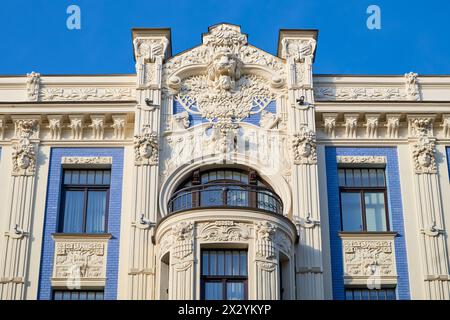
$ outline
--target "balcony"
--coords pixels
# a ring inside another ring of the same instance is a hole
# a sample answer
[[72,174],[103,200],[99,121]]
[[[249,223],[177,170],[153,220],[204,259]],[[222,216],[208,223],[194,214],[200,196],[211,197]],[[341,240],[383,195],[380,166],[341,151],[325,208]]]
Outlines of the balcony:
[[236,183],[215,183],[213,184],[208,184],[192,186],[181,189],[174,193],[168,204],[168,211],[171,213],[195,209],[214,208],[229,208],[234,209],[241,208],[252,209],[282,215],[283,210],[283,206],[281,198],[268,188],[260,186]]

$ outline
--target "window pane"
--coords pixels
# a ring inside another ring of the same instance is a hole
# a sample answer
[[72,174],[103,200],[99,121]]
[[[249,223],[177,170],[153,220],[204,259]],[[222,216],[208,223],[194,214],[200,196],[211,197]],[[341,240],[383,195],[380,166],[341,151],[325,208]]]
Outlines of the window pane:
[[365,194],[365,203],[366,215],[367,231],[387,231],[386,217],[385,204],[384,193],[380,192],[369,192]]
[[232,274],[235,275],[239,275],[239,251],[233,251],[233,269]]
[[395,289],[346,289],[345,292],[346,300],[396,300]]
[[106,191],[88,191],[88,198],[86,222],[86,233],[101,233],[105,232],[106,203],[107,193]]
[[240,275],[245,276],[247,275],[247,252],[245,251],[241,251],[240,254]]
[[95,184],[102,184],[103,176],[103,171],[96,171],[95,178]]
[[369,183],[369,170],[365,169],[363,169],[361,170],[362,180],[362,186],[367,186],[371,185]]
[[354,171],[353,169],[354,179],[354,186],[361,186],[361,170],[359,169],[355,169]]
[[208,271],[209,263],[209,255],[208,251],[204,251],[202,254],[202,275],[209,275],[209,269]]
[[216,251],[210,251],[210,275],[216,275],[217,273],[217,256]]
[[245,298],[245,294],[244,283],[242,282],[228,282],[227,285],[227,300],[244,300]]
[[369,170],[370,180],[370,186],[374,187],[378,186],[377,175],[376,169],[371,169]]
[[346,186],[349,187],[354,186],[353,177],[353,170],[349,169],[350,170],[346,170]]
[[79,233],[83,232],[83,218],[84,196],[84,191],[71,191],[69,190],[65,192],[65,204],[63,218],[63,228],[62,232],[67,233]]
[[232,256],[231,251],[226,251],[225,261],[226,263],[225,271],[225,275],[232,275]]
[[72,171],[72,177],[71,184],[79,184],[79,171]]
[[339,169],[338,176],[339,174],[339,186],[345,186],[345,170],[343,169]]
[[109,185],[110,183],[110,173],[111,175],[110,171],[104,171],[103,174],[103,184],[105,185]]
[[385,174],[383,169],[377,169],[378,185],[378,186],[383,187],[385,186]]
[[360,193],[354,193],[342,192],[341,197],[342,225],[343,231],[360,231],[363,229],[362,225],[362,221],[361,198]]
[[222,283],[220,282],[205,282],[205,300],[223,300],[223,294]]
[[224,263],[225,265],[224,256],[224,251],[218,251],[217,255],[218,259],[217,258],[218,271],[217,275],[224,275]]
[[82,184],[86,184],[87,182],[87,171],[80,171],[79,178],[79,183]]
[[66,170],[64,173],[64,184],[70,184],[71,182],[71,172],[70,170]]
[[89,185],[95,184],[95,171],[88,171],[87,184],[91,184]]

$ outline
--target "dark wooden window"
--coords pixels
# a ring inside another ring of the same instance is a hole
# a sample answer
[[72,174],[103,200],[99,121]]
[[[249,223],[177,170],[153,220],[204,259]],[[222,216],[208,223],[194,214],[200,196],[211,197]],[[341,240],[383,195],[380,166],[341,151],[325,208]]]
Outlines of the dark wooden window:
[[390,230],[387,200],[387,190],[386,185],[385,170],[380,168],[345,168],[339,169],[339,179],[342,231],[376,231],[381,232]]
[[53,300],[104,300],[104,292],[99,290],[89,290],[85,291],[81,290],[54,290],[53,293]]
[[247,300],[247,281],[248,277],[247,272],[247,250],[202,250],[201,269],[201,278],[202,300]]
[[394,288],[375,289],[361,288],[345,288],[345,294],[346,300],[396,300],[396,294]]
[[68,233],[105,233],[106,231],[110,184],[111,176],[110,170],[65,170],[63,180],[59,225],[59,232]]

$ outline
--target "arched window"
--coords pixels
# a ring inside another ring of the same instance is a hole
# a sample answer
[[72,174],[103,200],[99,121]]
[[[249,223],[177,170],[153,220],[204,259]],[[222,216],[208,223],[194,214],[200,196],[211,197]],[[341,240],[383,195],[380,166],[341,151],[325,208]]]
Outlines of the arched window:
[[279,197],[262,178],[258,175],[256,171],[250,170],[223,168],[200,171],[199,170],[194,171],[179,187],[172,197],[169,203],[169,213],[193,209],[204,208],[244,208],[251,208],[276,213],[282,213],[282,203]]

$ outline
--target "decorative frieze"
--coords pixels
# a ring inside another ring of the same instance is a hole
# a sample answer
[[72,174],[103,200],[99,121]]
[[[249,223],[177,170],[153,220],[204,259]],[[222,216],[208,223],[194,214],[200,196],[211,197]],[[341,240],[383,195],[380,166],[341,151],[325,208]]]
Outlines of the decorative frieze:
[[246,241],[249,239],[249,233],[248,226],[244,224],[239,223],[229,220],[225,220],[221,221],[220,220],[205,224],[201,231],[199,238],[205,242],[229,242],[233,241],[237,242]]
[[316,143],[316,137],[314,132],[305,125],[301,127],[301,128],[299,133],[294,134],[292,141],[292,145],[294,160],[294,164],[300,165],[301,164],[317,164]]
[[366,87],[340,87],[336,88],[335,86],[331,87],[322,87],[318,86],[314,88],[314,96],[316,101],[366,101],[370,100],[377,101],[399,101],[410,100],[410,95],[406,91],[406,90],[399,87],[378,87],[374,88]]
[[90,166],[91,165],[112,165],[112,157],[62,157],[61,162],[62,165],[82,165],[82,166],[86,165]]
[[135,99],[135,92],[130,88],[96,88],[92,87],[74,88],[45,87],[41,89],[39,96],[41,101],[110,101],[133,100]]
[[29,101],[37,101],[39,97],[40,81],[40,74],[33,71],[32,73],[27,74],[26,89],[27,87],[27,97]]
[[344,266],[344,282],[350,284],[355,284],[366,285],[375,289],[377,285],[392,283],[395,284],[397,280],[395,252],[394,247],[394,241],[395,233],[377,234],[369,234],[359,233],[355,234],[342,232],[340,235],[342,242]]
[[52,283],[53,286],[64,286],[73,289],[79,289],[83,287],[102,287],[105,285],[106,275],[107,251],[107,242],[111,235],[100,235],[93,237],[89,236],[85,238],[83,235],[75,236],[61,235],[53,235],[55,242],[55,250],[53,270]]
[[158,164],[159,147],[158,146],[158,135],[156,132],[152,132],[149,128],[144,128],[142,135],[134,135],[134,142],[135,164],[138,165],[149,165],[153,166]]
[[354,139],[357,137],[358,117],[358,114],[344,114],[344,120],[345,134],[345,138],[349,138]]
[[386,164],[387,160],[385,156],[338,156],[337,155],[336,160],[338,164],[349,164],[353,165],[362,164],[368,164],[372,165],[377,164]]

